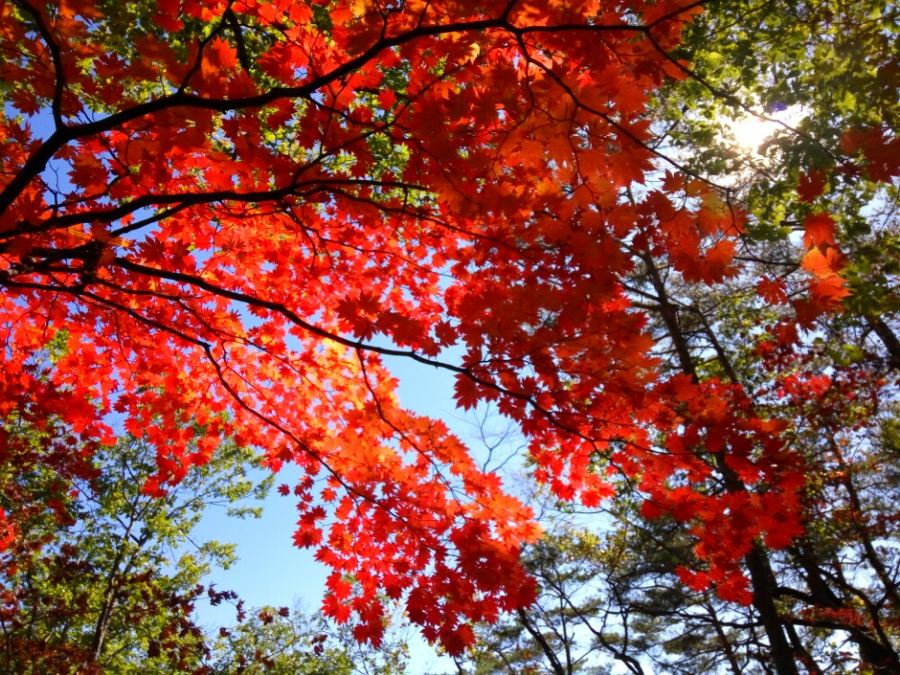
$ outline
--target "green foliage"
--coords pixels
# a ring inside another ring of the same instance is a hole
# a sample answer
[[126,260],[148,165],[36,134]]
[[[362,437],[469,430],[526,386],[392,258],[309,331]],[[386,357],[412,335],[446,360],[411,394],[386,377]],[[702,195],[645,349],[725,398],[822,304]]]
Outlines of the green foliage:
[[[852,294],[846,302],[853,315],[879,317],[900,310],[896,286],[898,253],[895,215],[898,204],[898,187],[865,171],[871,161],[846,145],[846,135],[855,131],[884,129],[887,138],[894,136],[900,114],[896,93],[900,84],[900,67],[895,50],[900,16],[894,4],[883,0],[804,0],[800,2],[761,2],[757,0],[711,2],[686,33],[685,40],[675,55],[690,63],[691,77],[660,92],[656,110],[668,123],[665,134],[672,151],[698,173],[729,186],[734,199],[750,212],[749,239],[782,243],[789,233],[800,230],[803,217],[813,209],[827,211],[836,218],[840,245],[850,260],[846,274]],[[770,119],[769,135],[758,149],[743,148],[732,138],[735,124],[754,117],[758,124]],[[825,181],[824,193],[812,203],[804,203],[796,191],[802,178],[820,170]],[[785,110],[793,114],[783,122]]]
[[[75,441],[49,419],[41,429],[13,413],[2,425],[7,449],[29,460],[1,476],[0,506],[25,515],[16,523],[19,531],[16,546],[1,557],[3,605],[0,609],[0,671],[26,675],[184,673],[211,675],[282,673],[286,675],[396,675],[405,671],[407,653],[404,641],[393,640],[378,650],[359,645],[350,632],[298,611],[267,607],[248,610],[235,593],[201,585],[236,561],[235,545],[220,540],[198,541],[191,534],[206,510],[223,507],[232,518],[258,517],[274,477],[257,480],[257,459],[253,451],[230,442],[223,443],[204,466],[192,466],[182,481],[159,496],[147,494],[143,486],[157,470],[157,449],[132,436],[84,455],[85,466],[63,472],[54,452],[61,443],[70,457]],[[237,621],[212,635],[198,625],[194,609],[199,602],[236,604]],[[64,347],[64,337],[48,347],[49,354]]]
[[[222,445],[208,464],[190,469],[184,480],[160,498],[143,493],[144,482],[156,469],[156,450],[138,439],[126,438],[112,447],[101,448],[91,457],[92,475],[62,485],[52,464],[36,464],[34,471],[17,473],[19,492],[30,495],[36,502],[47,501],[49,491],[56,495],[52,507],[21,524],[21,541],[31,544],[9,555],[3,589],[11,600],[1,620],[6,637],[0,655],[3,671],[27,673],[110,672],[118,673],[191,672],[202,664],[205,638],[192,619],[194,604],[203,591],[200,581],[216,567],[227,567],[234,559],[234,546],[215,541],[194,542],[188,537],[207,507],[236,507],[241,500],[264,497],[272,478],[256,484],[247,470],[255,463],[253,452],[229,442]],[[39,450],[51,441],[55,432],[7,426]],[[255,515],[254,511],[241,508],[234,515]]]
[[[466,664],[473,675],[494,675],[518,673],[595,674],[614,672],[655,672],[678,673],[718,672],[727,667],[729,657],[752,672],[752,643],[758,639],[751,619],[727,608],[712,592],[697,594],[678,584],[675,568],[693,563],[689,537],[675,521],[664,519],[649,521],[641,516],[635,502],[623,494],[614,507],[590,514],[589,518],[549,510],[544,513],[554,531],[526,553],[525,563],[540,583],[540,597],[533,607],[513,621],[505,621],[495,627],[482,627],[478,644]],[[653,671],[642,670],[652,663]]]
[[231,629],[222,629],[218,639],[213,645],[210,660],[212,673],[233,673],[285,675],[351,675],[354,665],[345,651],[325,644],[327,639],[321,626],[314,626],[301,614],[291,614],[284,608],[280,609],[265,607]]
[[337,629],[319,617],[311,617],[297,609],[262,607],[247,613],[246,617],[233,627],[220,629],[217,639],[212,644],[208,662],[211,674],[282,675],[399,675],[405,672],[408,655],[405,642],[401,640],[388,640],[377,650],[358,643],[349,630]]

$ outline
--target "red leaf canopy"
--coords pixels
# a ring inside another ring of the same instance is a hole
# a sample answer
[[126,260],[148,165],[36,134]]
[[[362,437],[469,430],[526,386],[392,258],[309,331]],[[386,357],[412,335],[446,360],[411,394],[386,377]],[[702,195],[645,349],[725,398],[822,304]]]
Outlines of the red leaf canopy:
[[[163,490],[208,457],[223,434],[264,450],[273,470],[288,460],[302,467],[296,540],[333,568],[326,610],[340,620],[355,614],[367,638],[380,640],[384,597],[405,599],[410,618],[456,653],[472,639],[467,623],[527,604],[534,589],[518,563],[519,547],[539,536],[530,509],[506,494],[496,476],[484,472],[444,424],[401,408],[381,354],[399,355],[457,373],[456,397],[463,408],[492,400],[529,438],[538,473],[562,496],[594,504],[609,493],[590,466],[601,455],[640,480],[653,500],[697,520],[698,541],[717,536],[737,516],[766,511],[769,520],[743,526],[742,541],[763,534],[774,511],[793,517],[783,449],[732,387],[661,380],[642,312],[632,307],[621,282],[634,268],[636,249],[665,253],[686,278],[713,283],[734,272],[732,258],[742,217],[704,184],[671,169],[660,189],[647,180],[657,159],[644,106],[652,89],[682,72],[668,53],[699,4],[677,1],[424,0],[311,2],[162,0],[123,8],[82,0],[57,3],[0,2],[0,46],[4,104],[0,119],[0,333],[4,347],[0,409],[57,415],[75,431],[104,441],[112,412],[159,449],[159,470],[146,489]],[[695,447],[714,454],[738,447],[733,472],[772,486],[768,500],[699,501],[665,486],[676,472],[698,472]],[[699,553],[726,584],[742,549]],[[669,433],[675,452],[653,452],[658,430]],[[58,409],[57,392],[83,404]],[[49,362],[51,340],[66,347]]]

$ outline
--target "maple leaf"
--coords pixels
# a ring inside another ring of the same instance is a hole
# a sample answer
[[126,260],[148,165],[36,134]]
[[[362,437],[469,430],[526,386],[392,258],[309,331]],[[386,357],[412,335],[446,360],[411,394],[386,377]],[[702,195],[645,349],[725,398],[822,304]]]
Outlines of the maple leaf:
[[693,571],[681,566],[675,568],[676,574],[681,582],[696,592],[701,592],[707,590],[711,584],[710,576],[705,572],[701,571]]
[[779,279],[774,279],[762,278],[757,285],[757,291],[762,298],[768,303],[775,304],[783,302],[787,300],[786,286],[783,280]]
[[825,245],[835,246],[835,224],[833,219],[829,214],[821,213],[807,215],[804,221],[804,233],[803,240],[804,244],[807,248],[818,247]]
[[157,0],[156,5],[157,12],[153,15],[155,23],[164,29],[173,32],[180,30],[184,25],[180,18],[180,11],[181,0]]
[[869,128],[856,128],[845,131],[841,138],[841,147],[845,152],[852,154],[861,151],[866,161],[864,169],[866,173],[872,180],[881,181],[887,181],[900,174],[900,161],[898,157],[900,146],[900,140],[884,128],[876,127]]
[[442,633],[441,632],[442,643],[450,656],[459,656],[476,641],[472,628],[468,624],[464,624]]
[[801,175],[797,188],[797,192],[801,200],[808,203],[812,202],[823,193],[826,183],[827,177],[824,171],[815,169]]
[[720,597],[724,600],[732,601],[744,606],[750,605],[752,601],[753,596],[749,589],[749,581],[745,576],[739,573],[732,573],[724,580],[716,583],[716,589]]
[[846,281],[838,275],[833,275],[823,278],[815,279],[810,285],[810,292],[813,298],[822,306],[828,308],[834,308],[838,306],[843,299],[851,295],[851,290],[847,288]]
[[96,195],[106,191],[109,180],[109,174],[103,163],[95,155],[86,153],[77,155],[73,161],[72,169],[69,173],[69,177],[72,182],[84,189],[87,194]]
[[801,263],[803,268],[815,277],[819,279],[826,279],[836,276],[845,265],[845,258],[833,247],[827,247],[823,250],[817,246],[809,250],[804,256]]
[[466,410],[475,406],[483,398],[479,387],[471,378],[461,375],[456,378],[454,386],[454,399],[460,407]]

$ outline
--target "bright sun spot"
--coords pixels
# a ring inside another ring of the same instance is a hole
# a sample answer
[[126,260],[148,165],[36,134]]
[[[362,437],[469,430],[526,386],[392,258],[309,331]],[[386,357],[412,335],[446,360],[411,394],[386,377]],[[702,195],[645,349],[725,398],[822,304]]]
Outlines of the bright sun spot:
[[760,146],[776,132],[783,127],[779,122],[792,126],[805,116],[805,112],[800,104],[795,104],[780,110],[761,116],[769,119],[762,119],[754,115],[746,114],[727,123],[727,127],[736,144],[743,150],[758,155]]

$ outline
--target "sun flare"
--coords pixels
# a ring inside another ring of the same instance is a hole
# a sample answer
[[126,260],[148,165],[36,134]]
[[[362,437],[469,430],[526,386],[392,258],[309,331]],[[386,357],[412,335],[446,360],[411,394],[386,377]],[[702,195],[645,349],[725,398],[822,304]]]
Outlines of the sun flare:
[[760,148],[768,140],[785,124],[792,126],[805,115],[802,106],[795,104],[771,113],[761,114],[746,114],[727,122],[727,129],[731,138],[741,150],[754,154],[760,154]]

